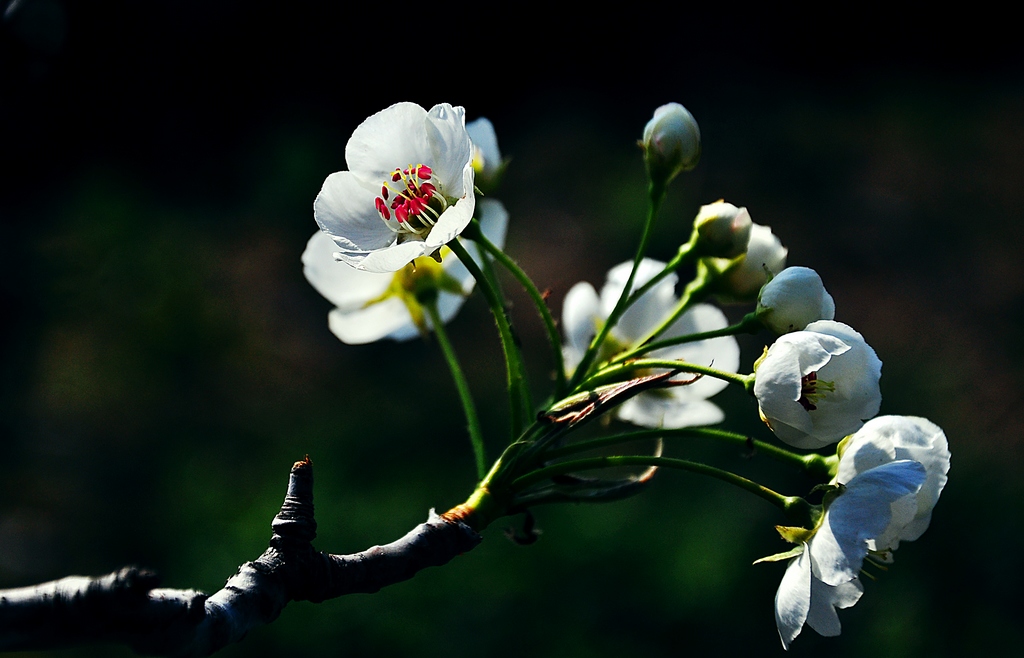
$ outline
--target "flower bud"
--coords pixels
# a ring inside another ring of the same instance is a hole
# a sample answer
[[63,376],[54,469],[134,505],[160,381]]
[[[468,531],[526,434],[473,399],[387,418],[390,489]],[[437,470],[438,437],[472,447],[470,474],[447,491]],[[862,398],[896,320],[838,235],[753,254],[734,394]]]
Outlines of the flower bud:
[[731,259],[746,253],[751,231],[752,222],[746,208],[738,208],[732,204],[720,200],[714,203],[702,206],[694,221],[694,233],[693,240],[698,253],[705,256]]
[[666,184],[682,171],[689,171],[697,165],[701,151],[699,127],[690,113],[679,103],[669,103],[656,109],[653,117],[645,127],[641,144],[649,176],[654,181]]
[[785,269],[767,283],[760,291],[756,312],[757,316],[766,327],[779,335],[794,331],[802,330],[809,324],[818,320],[834,320],[835,305],[832,297],[824,288],[821,278],[814,270],[804,267],[790,267]]
[[770,277],[778,273],[784,268],[788,251],[768,227],[754,223],[751,227],[746,253],[733,259],[713,258],[703,258],[699,262],[716,277],[714,292],[725,300],[734,301],[753,301]]

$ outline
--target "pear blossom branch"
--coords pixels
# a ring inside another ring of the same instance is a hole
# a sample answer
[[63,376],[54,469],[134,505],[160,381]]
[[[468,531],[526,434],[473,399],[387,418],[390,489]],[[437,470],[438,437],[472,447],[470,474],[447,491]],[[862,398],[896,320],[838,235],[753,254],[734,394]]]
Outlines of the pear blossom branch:
[[272,524],[273,534],[268,548],[257,560],[243,564],[222,589],[210,596],[200,591],[157,588],[157,575],[132,566],[101,577],[72,577],[28,587],[0,591],[0,651],[41,650],[99,642],[124,644],[141,654],[163,656],[208,656],[241,639],[250,631],[275,620],[289,601],[320,602],[351,593],[373,593],[389,585],[409,579],[425,567],[442,565],[479,544],[482,538],[456,516],[431,514],[428,520],[394,542],[349,555],[333,555],[315,550],[311,544],[316,535],[312,496],[312,464],[308,458],[293,465],[286,498]]
[[462,370],[439,313],[436,297],[423,305],[431,321],[437,339],[453,377],[465,414],[476,465],[478,479],[482,479],[486,475],[488,466],[486,459],[484,440],[480,423],[469,385]]

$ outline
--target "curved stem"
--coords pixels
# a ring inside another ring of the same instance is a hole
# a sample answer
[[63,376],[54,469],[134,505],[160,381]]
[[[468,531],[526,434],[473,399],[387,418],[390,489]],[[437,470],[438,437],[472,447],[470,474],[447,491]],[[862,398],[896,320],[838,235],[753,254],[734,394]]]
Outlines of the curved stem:
[[525,475],[513,481],[511,488],[513,492],[517,492],[555,476],[589,470],[620,466],[654,466],[678,469],[700,474],[721,480],[759,497],[787,512],[797,503],[798,497],[784,496],[753,481],[730,472],[700,463],[676,458],[645,456],[607,456],[587,458],[554,464]]
[[651,181],[648,188],[649,204],[648,212],[637,251],[634,258],[633,266],[617,302],[607,319],[598,331],[577,367],[568,385],[571,390],[576,390],[581,381],[586,377],[604,341],[621,316],[625,312],[637,271],[647,249],[653,224],[665,195],[666,188],[664,182]]
[[652,341],[667,330],[680,316],[694,304],[701,300],[709,288],[712,280],[708,271],[702,268],[698,268],[698,276],[686,286],[678,302],[672,311],[654,328],[634,344],[638,346],[642,346]]
[[501,298],[490,280],[483,272],[467,251],[458,238],[448,244],[476,281],[484,295],[495,319],[506,363],[510,408],[510,427],[512,440],[519,436],[525,419],[530,415],[531,407],[530,398],[524,373],[522,357],[517,345]]
[[453,377],[465,414],[476,465],[478,479],[482,479],[487,474],[487,465],[483,435],[475,406],[468,383],[461,368],[454,350],[449,340],[437,307],[436,298],[423,305],[432,323],[434,332]]
[[653,288],[662,280],[670,274],[675,272],[684,264],[690,261],[694,256],[697,253],[694,248],[694,242],[691,238],[691,241],[681,246],[676,256],[670,261],[666,265],[664,269],[647,282],[630,294],[626,302],[624,311],[626,310]]
[[610,360],[610,364],[620,363],[656,350],[686,343],[711,339],[719,337],[743,334],[754,334],[764,326],[754,313],[749,313],[738,323],[718,330],[696,333],[644,344],[622,353]]
[[651,369],[655,368],[675,370],[681,372],[687,372],[714,377],[732,383],[741,385],[748,390],[752,389],[754,381],[754,374],[744,375],[730,372],[677,360],[655,359],[634,359],[628,362],[613,364],[599,371],[578,386],[582,389],[591,389],[607,382],[620,381],[627,378],[627,373],[636,370]]
[[805,470],[827,475],[829,466],[826,457],[813,453],[801,455],[763,441],[741,434],[724,430],[702,427],[690,427],[686,428],[641,430],[611,435],[571,444],[546,451],[544,455],[545,459],[555,460],[569,455],[637,440],[652,438],[692,437],[713,439],[755,450],[779,461],[793,465]]
[[479,244],[519,282],[532,300],[546,328],[554,362],[556,380],[555,387],[555,396],[560,397],[565,396],[566,388],[565,368],[561,346],[561,338],[558,332],[556,324],[543,295],[525,272],[506,254],[483,235],[482,231],[473,240]]

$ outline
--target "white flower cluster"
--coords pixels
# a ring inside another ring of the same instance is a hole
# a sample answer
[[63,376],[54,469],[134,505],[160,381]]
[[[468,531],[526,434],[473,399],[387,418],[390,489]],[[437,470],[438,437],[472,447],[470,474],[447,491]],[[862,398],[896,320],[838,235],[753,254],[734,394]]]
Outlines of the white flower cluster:
[[[700,208],[689,243],[679,253],[691,255],[698,275],[687,291],[730,301],[758,301],[752,318],[779,336],[754,364],[753,391],[761,418],[780,441],[799,449],[818,449],[839,443],[835,476],[811,528],[789,529],[794,550],[764,560],[791,559],[776,596],[776,620],[786,649],[806,624],[823,635],[838,635],[840,628],[836,610],[854,605],[864,592],[859,575],[865,563],[889,563],[900,541],[914,540],[924,532],[945,483],[951,457],[944,432],[925,418],[876,415],[880,409],[881,361],[859,332],[835,319],[835,304],[816,272],[803,266],[784,269],[788,251],[768,227],[753,223],[749,211],[721,200]],[[508,217],[502,204],[494,199],[476,200],[477,183],[489,192],[504,168],[492,125],[485,118],[466,126],[464,108],[442,104],[426,110],[412,103],[398,103],[368,118],[355,130],[346,147],[348,170],[329,175],[314,203],[314,216],[321,229],[310,239],[302,259],[307,280],[336,307],[329,315],[329,328],[345,343],[368,343],[385,337],[401,341],[434,330],[421,305],[425,289],[437,303],[440,320],[450,321],[474,286],[474,278],[447,246],[477,217],[483,237],[500,247],[504,242]],[[632,260],[612,267],[599,294],[589,282],[578,283],[567,292],[562,311],[562,356],[568,377],[577,381],[595,371],[573,372],[645,356],[663,373],[666,360],[694,364],[724,378],[678,374],[664,386],[646,389],[614,407],[617,419],[650,428],[679,428],[720,423],[725,415],[709,398],[721,391],[740,366],[740,349],[724,313],[712,304],[683,301],[677,293],[679,259],[671,265],[645,257],[635,269]],[[678,103],[660,107],[644,132],[643,146],[649,174],[661,184],[696,165],[700,152],[700,133],[692,116]],[[548,316],[557,358],[558,337]],[[600,348],[590,345],[602,334]]]
[[865,560],[886,564],[901,540],[914,540],[924,532],[945,482],[951,458],[943,431],[923,418],[896,416],[875,417],[880,407],[881,361],[859,333],[847,325],[834,321],[835,304],[812,269],[792,267],[784,270],[761,289],[756,316],[779,336],[755,366],[754,392],[762,419],[781,441],[798,448],[817,449],[840,442],[835,496],[826,496],[824,513],[795,550],[777,557],[797,556],[789,564],[776,597],[776,619],[783,646],[787,648],[805,624],[824,636],[839,635],[840,626],[836,610],[854,605],[864,592],[859,575]]

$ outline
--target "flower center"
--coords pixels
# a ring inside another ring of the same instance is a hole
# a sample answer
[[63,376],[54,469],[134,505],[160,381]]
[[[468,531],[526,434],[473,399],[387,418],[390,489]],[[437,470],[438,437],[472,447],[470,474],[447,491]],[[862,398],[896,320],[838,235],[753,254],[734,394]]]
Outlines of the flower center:
[[422,164],[410,165],[404,169],[396,168],[390,178],[382,182],[381,193],[375,200],[375,207],[382,220],[394,233],[422,236],[429,232],[449,204],[442,194],[431,180],[433,172],[429,166]]
[[807,411],[812,411],[817,409],[817,404],[824,398],[826,394],[834,392],[835,388],[834,382],[821,381],[817,379],[817,372],[815,371],[801,378],[801,396],[798,401]]

